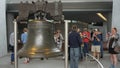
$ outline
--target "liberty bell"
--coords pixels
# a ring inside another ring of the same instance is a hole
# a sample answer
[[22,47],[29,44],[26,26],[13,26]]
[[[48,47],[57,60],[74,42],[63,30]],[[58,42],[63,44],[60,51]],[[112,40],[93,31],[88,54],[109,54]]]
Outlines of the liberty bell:
[[62,53],[56,46],[54,40],[54,39],[53,24],[48,22],[44,20],[31,20],[28,24],[28,38],[27,42],[19,52],[18,51],[18,56],[22,57],[37,58],[46,57],[46,58],[59,56],[63,54]]

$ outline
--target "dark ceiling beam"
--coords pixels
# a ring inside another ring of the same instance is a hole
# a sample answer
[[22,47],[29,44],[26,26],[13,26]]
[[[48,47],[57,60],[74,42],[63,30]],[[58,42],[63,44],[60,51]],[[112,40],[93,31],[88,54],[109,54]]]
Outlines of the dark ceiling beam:
[[[63,9],[63,12],[68,11],[112,11],[112,9]],[[7,12],[15,12],[15,13],[20,11],[16,10],[7,10]]]
[[8,13],[18,13],[20,11],[16,10],[7,10]]
[[112,9],[63,9],[63,13],[65,11],[112,11]]
[[75,2],[73,3],[63,3],[63,11],[112,11],[112,2]]

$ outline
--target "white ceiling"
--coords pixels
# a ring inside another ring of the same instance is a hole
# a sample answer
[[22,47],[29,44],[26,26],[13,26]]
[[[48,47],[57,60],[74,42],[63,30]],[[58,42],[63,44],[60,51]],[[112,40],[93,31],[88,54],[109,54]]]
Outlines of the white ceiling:
[[[52,2],[56,1],[69,2],[112,2],[114,0],[43,0],[45,1]],[[8,4],[9,3],[20,3],[21,1],[24,2],[28,1],[30,3],[32,1],[39,1],[37,0],[6,0]],[[40,1],[42,0],[38,0]]]

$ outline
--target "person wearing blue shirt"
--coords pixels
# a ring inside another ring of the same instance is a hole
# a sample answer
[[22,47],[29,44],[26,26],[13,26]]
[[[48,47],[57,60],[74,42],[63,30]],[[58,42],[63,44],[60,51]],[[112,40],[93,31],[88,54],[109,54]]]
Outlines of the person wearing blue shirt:
[[93,33],[92,40],[92,46],[91,50],[93,53],[93,55],[95,58],[96,56],[99,61],[100,53],[100,47],[102,38],[98,30],[99,29],[95,29],[95,32]]
[[27,28],[24,28],[23,31],[25,33],[22,33],[21,38],[22,43],[25,44],[27,41],[27,36],[28,36],[27,32]]
[[[28,31],[26,27],[25,29],[24,27],[23,32],[21,36],[21,40],[24,46],[26,44],[28,35],[27,31]],[[25,64],[29,62],[29,58],[26,57],[24,61]]]
[[80,50],[81,42],[82,44],[81,38],[78,32],[77,31],[77,27],[78,26],[74,25],[73,24],[71,33],[69,33],[68,42],[69,42],[70,52],[70,68],[78,68],[79,59],[80,55]]

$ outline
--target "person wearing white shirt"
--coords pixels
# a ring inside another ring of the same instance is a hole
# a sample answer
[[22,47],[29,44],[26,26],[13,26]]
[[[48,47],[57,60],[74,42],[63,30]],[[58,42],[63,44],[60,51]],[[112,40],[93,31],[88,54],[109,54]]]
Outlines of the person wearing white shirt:
[[14,64],[14,45],[15,41],[14,38],[15,40],[14,36],[14,32],[13,31],[10,35],[9,42],[11,49],[11,64]]

